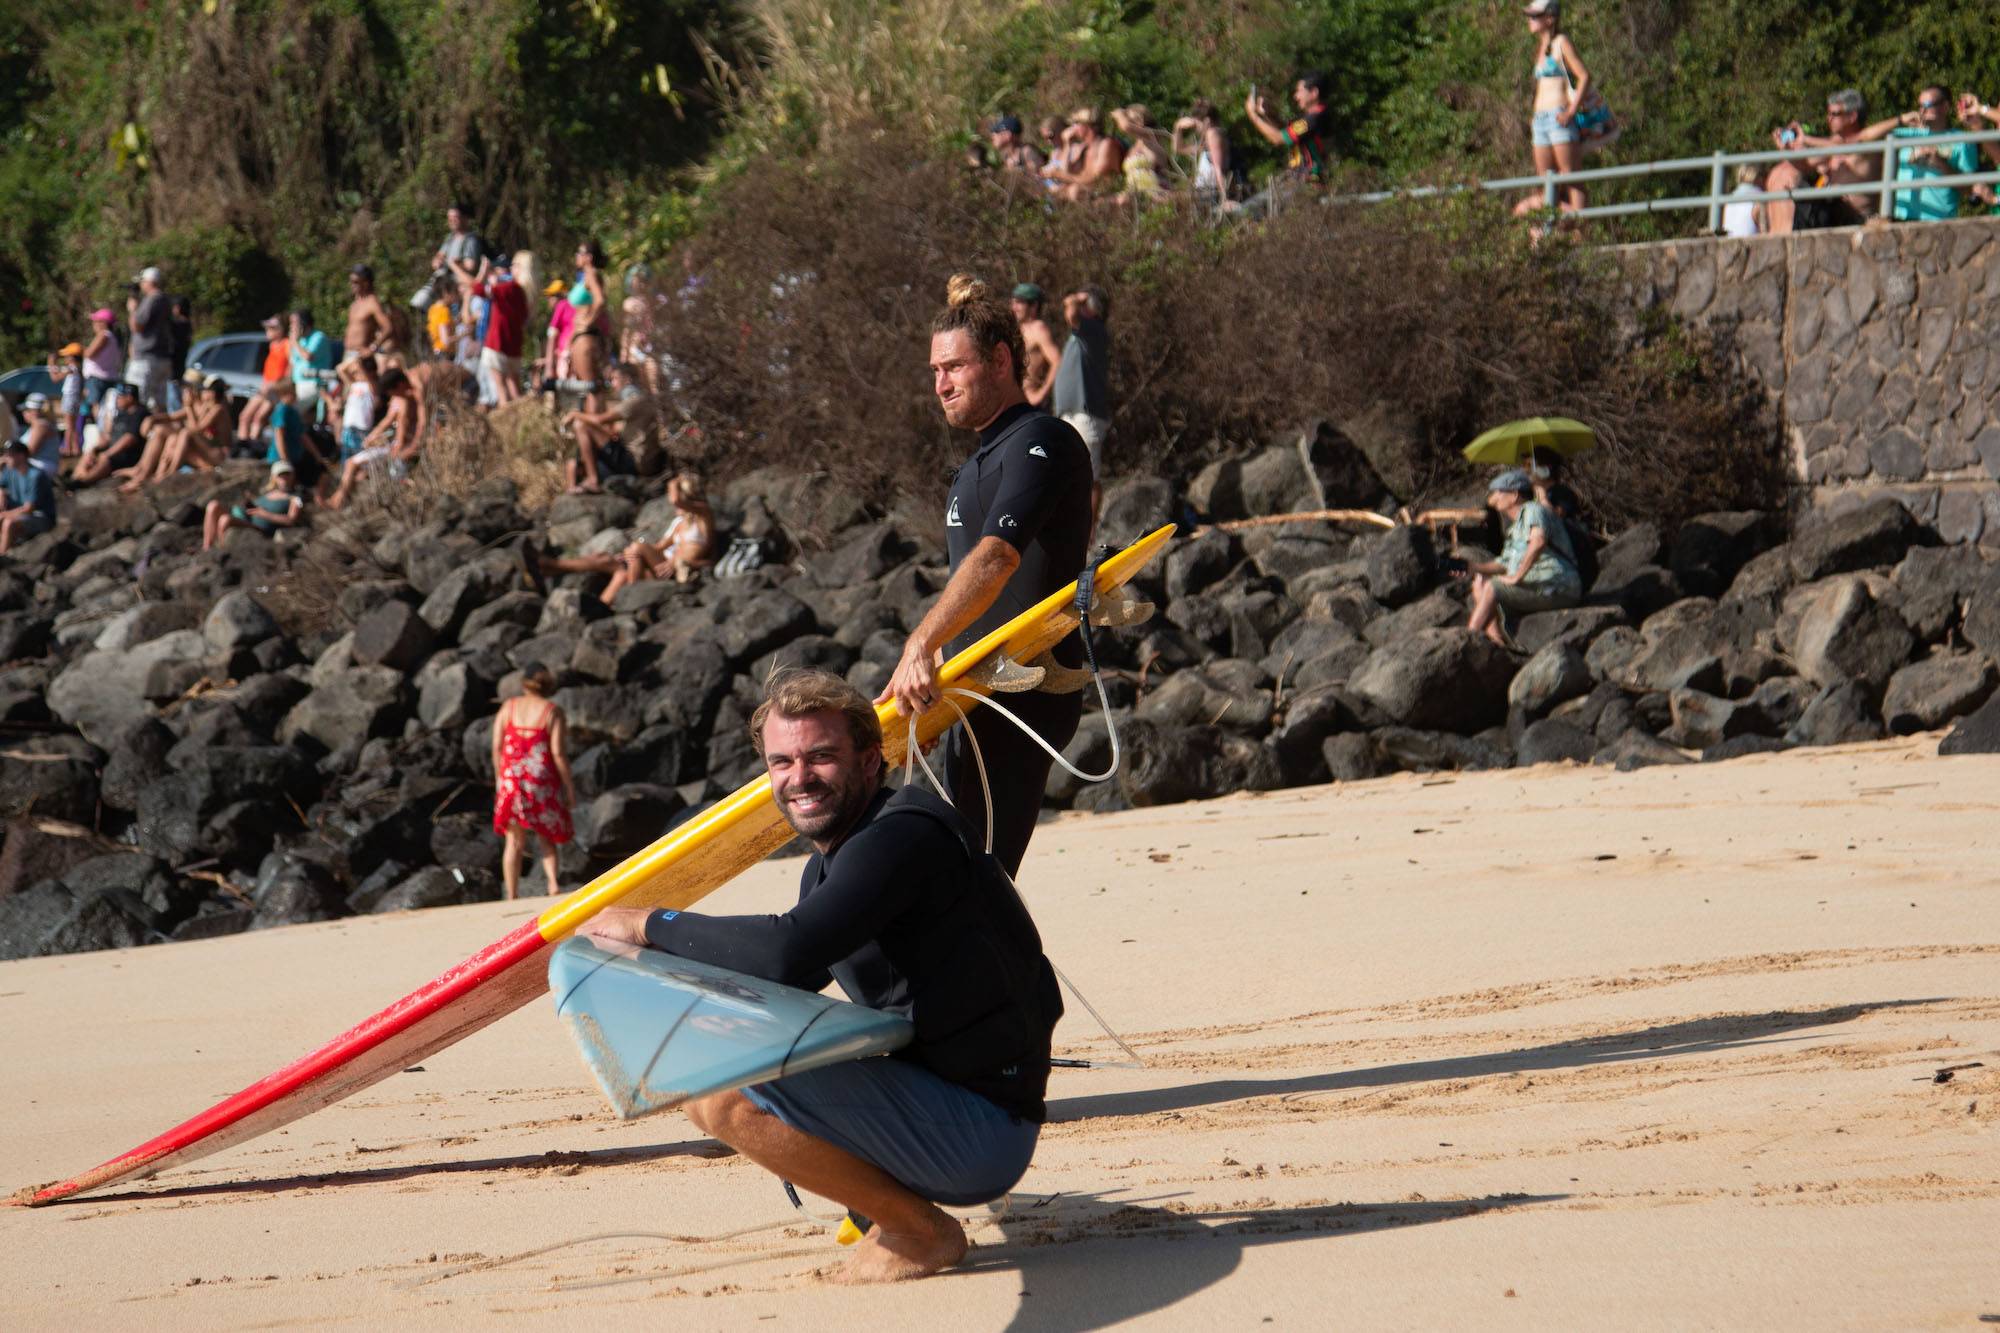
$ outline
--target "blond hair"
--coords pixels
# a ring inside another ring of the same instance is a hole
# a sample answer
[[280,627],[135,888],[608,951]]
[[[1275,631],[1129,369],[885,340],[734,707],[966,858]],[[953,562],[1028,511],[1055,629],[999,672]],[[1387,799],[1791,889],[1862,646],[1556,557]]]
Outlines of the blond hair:
[[979,356],[989,360],[997,347],[1005,346],[1010,353],[1012,376],[1018,385],[1023,378],[1026,356],[1025,342],[1018,323],[1009,307],[995,298],[985,283],[970,275],[961,273],[952,276],[947,285],[947,306],[933,318],[931,329],[934,336],[961,330],[969,335]]
[[854,686],[840,676],[820,669],[792,668],[776,672],[767,684],[766,698],[753,713],[749,726],[751,738],[760,758],[764,751],[763,740],[764,726],[772,714],[794,719],[824,712],[837,712],[845,719],[857,753],[882,744],[882,730],[874,707]]

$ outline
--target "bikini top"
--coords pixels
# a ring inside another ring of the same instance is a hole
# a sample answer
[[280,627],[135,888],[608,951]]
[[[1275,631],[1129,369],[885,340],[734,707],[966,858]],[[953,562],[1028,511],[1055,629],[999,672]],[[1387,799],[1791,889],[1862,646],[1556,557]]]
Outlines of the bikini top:
[[1558,49],[1562,39],[1559,33],[1551,42],[1547,52],[1533,67],[1532,75],[1536,78],[1563,78],[1567,81],[1567,71],[1558,54]]
[[580,276],[569,291],[568,300],[571,305],[580,308],[590,305],[593,299],[591,291],[585,281]]

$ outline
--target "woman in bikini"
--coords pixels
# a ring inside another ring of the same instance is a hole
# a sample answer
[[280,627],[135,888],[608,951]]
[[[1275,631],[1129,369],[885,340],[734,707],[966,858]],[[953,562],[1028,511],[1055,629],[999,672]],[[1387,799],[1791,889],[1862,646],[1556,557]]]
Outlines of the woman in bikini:
[[699,480],[691,473],[681,473],[670,481],[665,495],[679,512],[657,544],[635,541],[622,554],[622,563],[601,595],[605,604],[611,606],[620,590],[637,582],[670,577],[680,583],[690,583],[700,569],[714,564],[715,514],[702,497]]
[[507,900],[519,897],[522,858],[527,837],[532,834],[538,841],[539,857],[551,896],[558,892],[558,847],[572,840],[571,808],[575,801],[573,780],[565,754],[566,724],[563,710],[548,698],[556,686],[553,675],[546,666],[530,662],[523,667],[523,695],[504,702],[494,720],[491,751],[495,780],[494,830],[504,838],[503,879]]
[[[210,472],[228,458],[233,434],[226,382],[216,377],[203,383],[198,396],[190,397],[181,414],[186,420],[164,437],[150,471],[144,471],[145,463],[120,490],[128,492],[173,475],[184,466]],[[198,372],[190,372],[189,383],[198,377]]]
[[[1530,0],[1523,11],[1537,43],[1536,60],[1532,70],[1535,86],[1532,133],[1535,171],[1544,176],[1552,170],[1563,176],[1580,169],[1582,159],[1581,135],[1576,122],[1576,110],[1591,87],[1591,76],[1578,57],[1569,38],[1560,31],[1560,0]],[[1585,196],[1582,186],[1560,185],[1557,192],[1559,211],[1572,214],[1584,208]],[[1544,195],[1538,190],[1516,204],[1515,214],[1525,216],[1543,207]]]
[[578,274],[566,298],[576,312],[569,340],[570,367],[573,377],[590,385],[581,406],[581,411],[594,412],[602,410],[598,386],[605,379],[610,345],[608,335],[610,322],[601,270],[603,255],[596,241],[585,241],[577,250]]

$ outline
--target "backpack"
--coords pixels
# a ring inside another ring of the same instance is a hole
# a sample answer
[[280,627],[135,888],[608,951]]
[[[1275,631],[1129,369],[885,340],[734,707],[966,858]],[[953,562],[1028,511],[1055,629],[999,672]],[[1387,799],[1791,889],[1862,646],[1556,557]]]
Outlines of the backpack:
[[1558,513],[1563,523],[1575,567],[1579,575],[1582,593],[1588,594],[1592,590],[1600,571],[1598,557],[1599,541],[1587,527],[1574,519]]
[[749,573],[762,566],[765,561],[764,545],[759,539],[745,536],[736,536],[731,539],[727,548],[714,567],[716,577],[727,577]]

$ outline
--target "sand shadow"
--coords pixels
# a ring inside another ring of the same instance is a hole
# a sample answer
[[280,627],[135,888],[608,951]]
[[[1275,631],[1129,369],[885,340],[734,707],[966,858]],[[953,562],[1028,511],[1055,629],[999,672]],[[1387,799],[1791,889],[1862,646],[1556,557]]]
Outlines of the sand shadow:
[[1942,1002],[1935,998],[1856,1003],[1808,1011],[1783,1010],[1682,1021],[1633,1031],[1515,1050],[1276,1079],[1225,1079],[1138,1091],[1049,1100],[1049,1122],[1054,1123],[1109,1116],[1135,1116],[1183,1110],[1251,1098],[1362,1090],[1421,1082],[1463,1079],[1500,1074],[1586,1068],[1630,1060],[1710,1053],[1785,1040],[1780,1034],[1848,1022],[1871,1013]]
[[345,1170],[171,1187],[157,1190],[139,1189],[107,1194],[85,1194],[55,1201],[45,1207],[113,1202],[211,1198],[235,1195],[277,1194],[289,1191],[369,1185],[456,1174],[561,1169],[568,1175],[587,1168],[634,1164],[676,1157],[714,1158],[734,1155],[732,1149],[706,1138],[669,1143],[587,1151],[550,1151],[537,1154],[442,1162],[422,1162],[365,1169]]
[[[1069,1194],[1057,1197],[1052,1214],[1030,1206],[1001,1220],[1007,1243],[978,1249],[964,1271],[1018,1270],[1022,1291],[1010,1329],[1033,1329],[1040,1333],[1079,1333],[1165,1309],[1233,1274],[1248,1248],[1343,1233],[1363,1233],[1458,1220],[1499,1210],[1557,1201],[1569,1196],[1509,1194],[1466,1200],[1189,1210],[1120,1201],[1103,1195]],[[1237,1324],[1257,1327],[1263,1314],[1254,1291],[1247,1291]],[[1123,1248],[1111,1263],[1100,1246],[1076,1243],[1097,1240],[1142,1240],[1159,1242]]]

